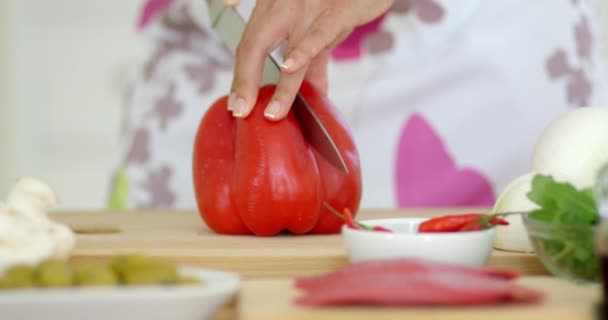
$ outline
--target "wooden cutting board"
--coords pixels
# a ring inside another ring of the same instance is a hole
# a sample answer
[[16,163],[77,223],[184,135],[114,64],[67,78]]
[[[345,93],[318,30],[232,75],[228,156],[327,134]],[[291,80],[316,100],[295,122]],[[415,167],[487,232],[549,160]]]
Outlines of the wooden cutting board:
[[[74,260],[88,259],[103,260],[117,253],[139,252],[163,257],[178,263],[194,266],[227,270],[241,273],[244,278],[278,276],[290,277],[301,275],[310,275],[333,270],[348,263],[344,246],[340,235],[311,235],[301,236],[285,235],[264,238],[251,236],[230,236],[215,234],[207,228],[196,212],[136,211],[132,212],[58,212],[52,214],[53,218],[68,224],[77,232],[77,244],[73,254]],[[534,254],[524,254],[495,251],[489,264],[516,268],[525,274],[538,275],[547,273]],[[361,211],[358,217],[362,219],[370,218],[430,216],[459,212],[474,211],[481,212],[479,208],[450,209],[400,210],[373,210]]]
[[243,284],[238,300],[236,313],[239,320],[306,320],[310,319],[321,320],[367,320],[371,319],[430,320],[463,320],[490,319],[494,320],[511,319],[523,320],[528,319],[574,319],[578,320],[593,319],[601,319],[596,317],[596,302],[602,297],[599,287],[586,287],[573,284],[556,278],[544,276],[526,276],[516,281],[524,285],[542,290],[548,293],[548,297],[541,303],[533,305],[507,305],[476,307],[333,307],[318,308],[297,306],[293,303],[293,299],[302,293],[293,288],[291,279],[261,279],[248,281]]

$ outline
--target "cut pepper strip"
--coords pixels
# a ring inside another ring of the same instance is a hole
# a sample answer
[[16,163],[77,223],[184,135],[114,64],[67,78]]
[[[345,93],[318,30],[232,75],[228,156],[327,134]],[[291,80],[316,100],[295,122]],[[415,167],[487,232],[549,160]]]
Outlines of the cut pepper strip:
[[441,216],[427,220],[420,224],[418,232],[448,232],[471,231],[479,230],[491,227],[497,225],[507,225],[510,223],[496,215],[489,215],[483,214],[472,213],[468,214],[462,214]]
[[510,225],[507,221],[496,216],[484,215],[462,227],[459,231],[474,231],[488,228],[492,226],[499,225]]

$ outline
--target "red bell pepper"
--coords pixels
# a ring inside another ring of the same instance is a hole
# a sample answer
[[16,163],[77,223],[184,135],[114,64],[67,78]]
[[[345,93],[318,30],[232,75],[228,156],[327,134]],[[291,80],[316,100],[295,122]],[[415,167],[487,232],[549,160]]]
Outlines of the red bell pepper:
[[349,207],[356,214],[360,202],[361,194],[361,176],[358,152],[344,120],[328,99],[306,81],[299,91],[317,113],[331,135],[345,160],[349,174],[336,169],[313,149],[304,138],[296,118],[291,111],[284,120],[274,122],[264,118],[263,112],[275,90],[275,84],[260,88],[257,104],[247,119],[235,119],[227,109],[227,96],[220,98],[206,111],[196,134],[193,152],[193,180],[198,209],[203,220],[213,231],[223,234],[253,234],[261,236],[270,236],[286,231],[297,234],[314,233],[318,234],[337,233],[344,222],[321,204],[326,201],[337,207]]

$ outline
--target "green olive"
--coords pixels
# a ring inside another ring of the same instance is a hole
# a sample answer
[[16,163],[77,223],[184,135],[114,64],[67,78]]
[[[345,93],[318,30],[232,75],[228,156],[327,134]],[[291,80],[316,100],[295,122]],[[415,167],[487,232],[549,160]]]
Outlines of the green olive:
[[109,264],[110,267],[113,271],[118,276],[121,281],[124,277],[125,271],[130,268],[144,264],[148,261],[149,257],[141,254],[131,254],[129,255],[117,255],[111,258]]
[[185,276],[181,275],[179,276],[178,277],[177,284],[182,285],[192,285],[201,284],[201,280],[193,276]]
[[158,259],[149,259],[146,263],[142,264],[127,266],[123,271],[123,280],[125,284],[130,285],[168,284],[176,284],[178,277],[178,273],[176,267],[170,263],[166,261]]
[[110,266],[119,277],[120,283],[128,285],[139,285],[162,284],[175,284],[178,278],[177,269],[171,262],[160,258],[147,256],[140,254],[132,254],[130,255],[119,255],[112,258],[110,262]]
[[80,286],[110,286],[118,284],[118,279],[116,275],[109,266],[97,264],[87,263],[82,263],[75,266],[74,270],[73,281],[74,284]]
[[200,280],[194,277],[180,275],[176,266],[171,261],[156,257],[152,257],[141,254],[124,254],[114,256],[105,264],[89,262],[83,262],[73,265],[54,259],[49,259],[33,267],[22,265],[9,268],[0,279],[0,288],[14,288],[38,286],[43,287],[95,286],[132,285],[180,285],[201,284]]
[[18,265],[10,268],[5,271],[4,276],[0,280],[0,288],[25,288],[34,286],[33,276],[34,272],[33,268],[29,266],[25,265]]
[[35,282],[37,286],[46,287],[59,287],[70,286],[72,283],[72,271],[69,265],[61,261],[55,260],[46,260],[38,265],[34,273]]

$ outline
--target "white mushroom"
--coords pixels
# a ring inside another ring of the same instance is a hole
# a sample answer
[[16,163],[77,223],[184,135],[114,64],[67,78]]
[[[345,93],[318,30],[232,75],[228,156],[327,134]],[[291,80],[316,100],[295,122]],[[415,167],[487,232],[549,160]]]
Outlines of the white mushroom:
[[44,182],[34,178],[19,178],[9,194],[6,203],[10,209],[14,210],[33,219],[41,219],[42,217],[46,218],[48,210],[59,203],[58,198],[54,190]]
[[0,275],[6,269],[12,266],[21,264],[34,265],[48,258],[66,259],[75,245],[75,235],[69,227],[51,220],[48,215],[48,210],[58,204],[58,199],[53,189],[42,181],[32,178],[23,178],[18,180],[9,195],[6,203],[0,202]]
[[55,247],[52,255],[59,259],[67,259],[75,245],[75,237],[73,231],[68,227],[62,224],[56,223],[52,223],[47,230],[48,234],[53,242],[55,243]]

